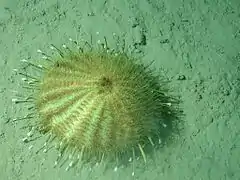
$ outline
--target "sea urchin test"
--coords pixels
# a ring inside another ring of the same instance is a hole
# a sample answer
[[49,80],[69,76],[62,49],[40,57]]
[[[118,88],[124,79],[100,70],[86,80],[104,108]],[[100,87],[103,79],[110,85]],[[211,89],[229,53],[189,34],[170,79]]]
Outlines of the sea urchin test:
[[45,58],[41,65],[24,59],[26,66],[32,67],[39,72],[37,76],[28,72],[18,72],[24,76],[25,85],[29,96],[25,100],[14,99],[15,103],[24,102],[29,103],[31,107],[32,113],[26,117],[31,121],[30,126],[49,137],[46,143],[54,141],[59,145],[60,156],[56,163],[57,165],[63,155],[67,153],[71,154],[71,162],[68,168],[85,159],[102,159],[102,157],[112,157],[121,156],[126,153],[140,154],[146,163],[146,157],[144,147],[148,144],[154,145],[154,139],[159,136],[159,126],[164,126],[163,120],[171,111],[174,101],[167,94],[166,83],[156,76],[149,67],[142,64],[134,58],[129,56],[124,52],[119,52],[111,51],[105,46],[96,50],[92,48],[86,50],[82,48],[71,49],[64,45],[61,50],[52,45],[53,49],[57,50],[58,54],[50,57],[40,51]]

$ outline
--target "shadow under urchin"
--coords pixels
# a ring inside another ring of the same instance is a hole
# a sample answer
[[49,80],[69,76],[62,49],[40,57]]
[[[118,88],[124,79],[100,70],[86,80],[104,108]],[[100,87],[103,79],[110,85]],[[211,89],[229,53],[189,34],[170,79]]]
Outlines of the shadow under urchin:
[[[102,159],[110,159],[122,163],[128,162],[129,158],[135,158],[141,156],[146,163],[146,155],[151,153],[152,150],[170,142],[173,134],[179,134],[180,127],[178,126],[181,115],[181,111],[179,108],[179,99],[172,96],[168,87],[168,80],[164,80],[159,75],[155,75],[149,66],[143,64],[138,60],[128,55],[123,51],[110,51],[106,43],[100,48],[93,49],[90,44],[88,48],[80,47],[77,42],[73,42],[75,48],[70,48],[64,45],[62,49],[52,46],[58,53],[51,56],[41,53],[44,57],[44,61],[40,65],[26,60],[25,72],[20,72],[25,78],[26,85],[24,86],[28,91],[26,100],[16,100],[16,103],[23,102],[29,103],[32,108],[34,116],[31,120],[30,126],[37,128],[39,132],[48,136],[47,144],[53,141],[57,143],[60,154],[56,162],[59,163],[66,160],[71,154],[71,167],[80,161],[89,163],[102,161]],[[30,74],[27,68],[31,67],[35,70],[40,70],[39,76]],[[161,138],[161,144],[158,143]]]

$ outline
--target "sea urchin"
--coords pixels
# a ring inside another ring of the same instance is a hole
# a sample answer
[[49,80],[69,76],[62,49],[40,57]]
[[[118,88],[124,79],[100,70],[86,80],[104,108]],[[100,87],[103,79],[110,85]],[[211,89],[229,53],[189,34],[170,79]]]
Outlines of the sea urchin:
[[167,94],[167,90],[165,82],[160,79],[149,67],[137,62],[136,59],[129,57],[123,52],[109,52],[105,47],[97,51],[92,50],[86,51],[80,48],[75,51],[71,50],[65,46],[64,50],[60,50],[53,46],[58,51],[60,56],[49,57],[45,56],[48,65],[40,66],[26,61],[28,65],[35,67],[41,70],[41,75],[37,77],[24,73],[19,73],[25,76],[25,79],[33,94],[23,102],[30,102],[33,106],[35,118],[35,126],[43,133],[47,134],[53,139],[57,139],[61,147],[61,153],[69,149],[72,154],[80,159],[84,156],[88,158],[105,155],[110,156],[127,152],[129,151],[135,153],[137,148],[145,161],[146,159],[144,148],[146,144],[154,144],[154,139],[159,136],[160,127],[169,115],[173,112],[171,108],[174,102]]

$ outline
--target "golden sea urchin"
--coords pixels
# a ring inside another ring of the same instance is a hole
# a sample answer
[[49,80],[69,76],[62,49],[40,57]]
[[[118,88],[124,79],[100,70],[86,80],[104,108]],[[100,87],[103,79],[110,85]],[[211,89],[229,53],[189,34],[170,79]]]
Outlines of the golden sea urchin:
[[[61,51],[52,45],[53,48],[58,50],[60,56],[49,57],[45,56],[47,64],[43,65],[37,65],[27,61],[27,65],[41,70],[41,75],[37,77],[21,72],[24,76],[32,95],[23,102],[30,102],[33,106],[35,118],[33,127],[37,127],[42,133],[49,135],[50,139],[57,139],[60,145],[61,154],[68,149],[77,162],[85,157],[89,158],[107,156],[113,156],[127,152],[133,152],[134,155],[137,149],[146,162],[144,147],[148,144],[154,145],[154,139],[159,137],[161,129],[165,123],[169,119],[174,116],[176,101],[167,94],[168,92],[165,81],[154,75],[153,71],[149,67],[138,63],[135,59],[128,56],[123,52],[109,52],[107,48],[102,48],[97,51],[91,50],[85,51],[81,48],[75,51],[65,46]],[[21,102],[18,99],[14,102]]]

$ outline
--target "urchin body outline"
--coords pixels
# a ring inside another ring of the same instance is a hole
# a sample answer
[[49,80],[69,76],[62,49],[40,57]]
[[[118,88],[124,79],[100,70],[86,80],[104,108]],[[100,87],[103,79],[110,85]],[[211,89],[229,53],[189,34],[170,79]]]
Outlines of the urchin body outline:
[[[143,149],[143,147],[140,142],[136,144],[139,149],[142,156],[145,162],[146,162],[146,157],[145,153]],[[59,157],[61,158],[61,157],[63,153],[66,149],[67,148],[65,144],[64,146],[62,140],[59,145],[60,147],[62,146],[64,147],[60,148],[61,150]],[[85,148],[83,147],[80,152],[81,153],[77,155],[77,161],[81,160],[83,155],[85,152]],[[40,68],[45,68],[45,67],[41,65],[37,65],[29,62],[25,60],[24,63],[25,61],[28,65],[36,67],[42,69]],[[162,106],[167,107],[172,106],[171,101],[167,101],[165,102],[161,102]],[[30,84],[35,82],[33,81],[37,81],[37,78],[33,77],[31,77],[27,74],[22,74],[29,78],[29,76],[32,80],[31,83],[27,83]],[[54,46],[52,46],[52,49],[56,49],[59,53],[62,58],[64,55],[61,50],[58,49]],[[154,145],[154,143],[150,136],[147,137],[151,145]],[[44,57],[45,59],[49,60],[49,58],[47,58],[46,54],[41,51],[39,51]],[[129,148],[132,149],[133,158],[135,156],[135,152],[134,148]],[[71,161],[68,167],[68,168],[72,167],[73,163],[73,161]],[[104,79],[105,82],[101,82],[104,84],[108,83],[110,82],[106,81],[108,79]],[[55,138],[54,136],[53,138],[51,132],[50,135],[49,139]],[[66,49],[68,49],[66,45],[62,46]],[[23,100],[23,102],[28,102],[29,100],[25,99],[27,100]],[[105,154],[104,152],[100,155],[104,156]],[[15,100],[15,102],[20,102],[19,100]],[[163,100],[168,100],[168,98],[167,98]],[[57,165],[58,161],[58,159],[56,162]],[[163,96],[163,94],[160,95]],[[74,149],[73,152],[75,151]],[[50,141],[52,141],[51,139]]]

